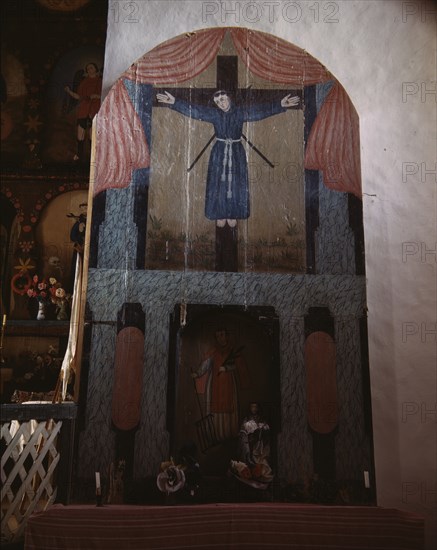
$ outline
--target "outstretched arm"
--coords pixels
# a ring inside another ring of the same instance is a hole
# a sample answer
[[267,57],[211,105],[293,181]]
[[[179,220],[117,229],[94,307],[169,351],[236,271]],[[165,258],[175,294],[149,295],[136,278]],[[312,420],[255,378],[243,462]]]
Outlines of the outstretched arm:
[[166,91],[162,94],[158,92],[157,97],[158,102],[163,103],[167,105],[174,110],[188,117],[207,122],[213,122],[215,115],[217,112],[217,108],[195,105],[182,100],[176,99],[173,95]]
[[244,119],[249,122],[254,121],[258,121],[280,113],[285,112],[288,108],[293,107],[299,104],[300,98],[297,96],[291,97],[290,93],[279,102],[270,103],[255,105],[246,109],[245,115]]

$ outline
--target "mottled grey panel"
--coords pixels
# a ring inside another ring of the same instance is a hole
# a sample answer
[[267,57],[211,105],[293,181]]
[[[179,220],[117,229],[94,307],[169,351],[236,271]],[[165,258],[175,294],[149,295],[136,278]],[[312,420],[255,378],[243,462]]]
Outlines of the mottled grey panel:
[[317,272],[321,274],[355,274],[355,249],[354,235],[349,225],[348,214],[348,194],[327,189],[323,183],[323,178],[321,172],[319,174],[319,226],[316,232],[315,244],[316,246],[316,260]]
[[[324,274],[355,274],[355,246],[354,235],[349,226],[348,211],[348,194],[328,189],[323,182],[323,174],[319,171],[319,226],[316,232],[315,239],[317,273]],[[321,107],[333,85],[333,80],[316,86],[316,97],[317,111],[319,112]],[[341,166],[336,168],[341,171]]]
[[[105,441],[96,435],[103,427],[106,435],[110,422],[110,398],[105,401],[101,388],[110,396],[113,376],[117,312],[124,302],[140,302],[147,318],[145,346],[144,392],[141,421],[136,437],[135,478],[155,474],[160,463],[169,454],[169,438],[165,428],[170,313],[176,303],[229,304],[245,306],[262,305],[274,307],[280,321],[280,354],[282,409],[282,430],[278,443],[279,477],[292,481],[312,474],[312,443],[307,429],[305,372],[304,367],[304,316],[310,306],[326,306],[337,316],[359,318],[365,304],[365,278],[342,275],[322,276],[239,273],[142,271],[91,269],[89,273],[88,298],[94,322],[113,322],[114,325],[93,333],[89,397],[90,411],[98,410],[98,414],[87,414],[87,429],[82,438],[82,450],[100,456],[98,444],[105,448],[103,456],[109,456],[108,447],[110,439],[105,435]],[[338,344],[337,350],[339,361],[344,353],[348,361],[350,342],[346,340]],[[107,337],[108,331],[112,334],[112,340]]]
[[306,377],[304,359],[304,316],[289,318],[281,314],[280,325],[281,381],[282,431],[278,439],[278,467],[279,477],[287,483],[293,483],[311,477],[313,473],[313,462],[312,439],[308,429],[307,414],[306,385]]
[[90,357],[90,368],[88,384],[86,411],[86,430],[80,434],[79,447],[78,476],[85,479],[93,477],[95,471],[105,471],[107,467],[114,459],[114,451],[115,435],[111,427],[111,409],[115,348],[116,332],[115,327],[98,325],[94,325],[92,331],[92,345]]
[[126,269],[134,269],[135,267],[138,229],[133,220],[134,204],[134,197],[135,185],[130,185],[124,189],[109,189],[106,193],[106,202],[105,221],[101,224],[99,232],[98,264],[98,268]]
[[161,307],[148,307],[146,311],[147,320],[145,348],[146,352],[145,359],[144,386],[142,405],[142,416],[140,425],[136,435],[134,472],[136,478],[140,478],[155,474],[159,471],[159,466],[161,462],[169,457],[169,435],[166,429],[166,412],[169,338],[169,322],[171,305],[163,303]]
[[339,405],[339,414],[338,433],[336,437],[336,460],[337,478],[342,479],[363,479],[363,470],[370,470],[370,458],[367,438],[365,433],[360,348],[360,336],[359,319],[348,317],[337,317],[335,321],[335,330],[337,345],[337,381]]

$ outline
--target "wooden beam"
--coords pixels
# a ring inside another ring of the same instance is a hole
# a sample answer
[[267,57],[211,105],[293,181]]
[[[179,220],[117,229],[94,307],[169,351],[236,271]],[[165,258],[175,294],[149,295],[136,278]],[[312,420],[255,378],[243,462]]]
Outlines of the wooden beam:
[[15,420],[22,422],[33,420],[42,421],[50,419],[59,420],[71,420],[76,418],[77,414],[77,404],[70,402],[65,402],[58,404],[53,404],[49,403],[45,404],[34,404],[30,403],[24,404],[4,404],[0,405],[0,414],[2,422],[8,422]]

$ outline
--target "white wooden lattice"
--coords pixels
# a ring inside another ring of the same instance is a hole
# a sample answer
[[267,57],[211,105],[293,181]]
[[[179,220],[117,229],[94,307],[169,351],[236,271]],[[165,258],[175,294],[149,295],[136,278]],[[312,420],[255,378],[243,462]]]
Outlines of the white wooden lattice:
[[33,512],[45,510],[56,500],[56,488],[53,483],[53,474],[61,456],[56,447],[56,441],[63,422],[50,420],[39,422],[33,420],[21,423],[15,420],[1,424],[1,445],[4,450],[1,459],[1,538],[2,542],[12,542],[22,538],[27,520]]

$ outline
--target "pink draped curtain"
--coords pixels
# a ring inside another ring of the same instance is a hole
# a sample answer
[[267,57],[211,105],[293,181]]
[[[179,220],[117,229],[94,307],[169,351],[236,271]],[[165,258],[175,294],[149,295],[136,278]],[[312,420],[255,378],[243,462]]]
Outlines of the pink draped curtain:
[[206,30],[189,33],[179,36],[155,48],[142,57],[125,72],[123,77],[140,83],[161,84],[179,83],[190,79],[203,72],[212,62],[215,58],[226,31],[223,27],[218,29]]
[[[165,84],[184,82],[203,72],[214,60],[227,29],[219,28],[199,31],[179,36],[155,48],[132,65],[114,85],[104,102],[97,117],[97,130],[98,144],[95,155],[94,194],[106,189],[126,187],[129,183],[134,169],[149,167],[150,153],[143,129],[122,80],[127,79],[140,83]],[[323,171],[325,185],[334,190],[353,193],[361,198],[361,185],[358,116],[350,100],[342,87],[336,81],[314,124],[308,140],[304,167]],[[251,72],[269,81],[299,87],[335,80],[324,66],[303,50],[271,35],[239,28],[230,28],[230,32],[238,54]]]
[[240,28],[231,28],[230,32],[238,54],[251,72],[269,81],[301,87],[327,81],[333,78],[323,65],[303,50],[285,41],[271,35]]
[[[323,171],[324,185],[333,190],[352,193],[361,199],[361,178],[358,116],[348,96],[339,83],[336,81],[324,103],[313,126],[308,140],[305,157],[305,168]],[[300,87],[335,80],[324,66],[303,50],[271,35],[239,28],[234,28],[230,30],[237,52],[250,71],[266,80]]]
[[305,156],[305,167],[309,169],[322,169],[324,185],[333,190],[352,193],[361,199],[361,175],[358,115],[343,87],[337,81],[330,91],[312,127],[308,141]]
[[95,195],[107,188],[122,188],[128,186],[131,179],[133,169],[148,167],[150,162],[150,152],[144,132],[141,121],[131,102],[127,90],[120,79],[111,89],[97,116],[96,129],[96,147],[94,159],[95,163],[93,189]]
[[127,70],[112,88],[102,105],[96,120],[97,145],[95,153],[94,191],[95,195],[107,188],[120,188],[127,187],[131,180],[133,170],[148,167],[150,163],[149,149],[142,125],[123,83],[123,79],[128,79],[136,82],[154,84],[178,83],[191,79],[205,70],[215,58],[227,29],[220,29],[200,31],[179,36],[155,48],[141,58]]

